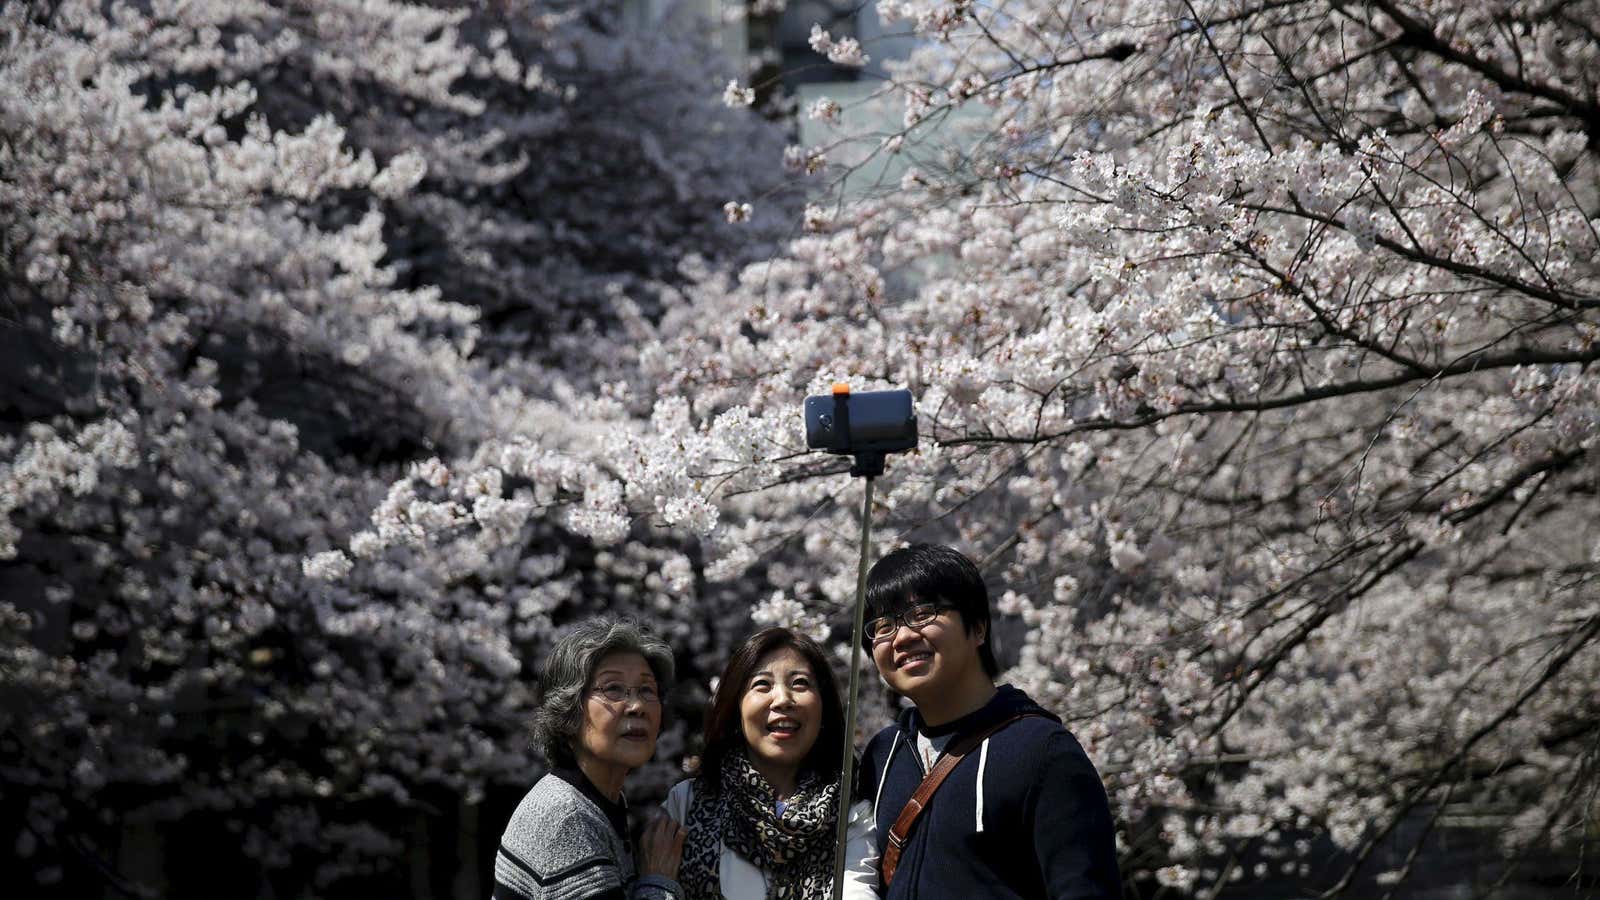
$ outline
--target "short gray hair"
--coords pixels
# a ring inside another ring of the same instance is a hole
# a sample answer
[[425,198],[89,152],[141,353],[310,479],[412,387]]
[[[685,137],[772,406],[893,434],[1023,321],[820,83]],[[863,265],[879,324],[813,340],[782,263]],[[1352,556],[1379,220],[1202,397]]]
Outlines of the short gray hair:
[[643,625],[628,619],[598,617],[579,624],[557,641],[544,663],[541,676],[543,696],[534,721],[534,745],[550,766],[574,766],[576,761],[573,750],[584,721],[584,693],[600,661],[610,653],[635,651],[647,661],[662,693],[670,688],[675,669],[672,651],[664,641]]

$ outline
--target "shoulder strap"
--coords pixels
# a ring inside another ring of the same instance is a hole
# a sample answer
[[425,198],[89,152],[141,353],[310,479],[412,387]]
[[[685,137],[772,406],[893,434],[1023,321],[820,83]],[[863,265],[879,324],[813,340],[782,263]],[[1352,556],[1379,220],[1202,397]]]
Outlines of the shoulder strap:
[[939,787],[968,753],[989,736],[1021,718],[1041,715],[1036,712],[1024,712],[998,722],[985,730],[968,735],[951,746],[925,776],[912,796],[906,803],[889,832],[881,866],[882,889],[887,890],[892,880],[904,846],[912,827],[924,810]]

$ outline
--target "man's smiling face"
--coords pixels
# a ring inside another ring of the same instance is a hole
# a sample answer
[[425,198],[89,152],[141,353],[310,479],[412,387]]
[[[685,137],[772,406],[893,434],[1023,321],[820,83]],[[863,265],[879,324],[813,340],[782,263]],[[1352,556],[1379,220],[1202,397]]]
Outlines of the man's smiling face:
[[983,671],[978,651],[985,638],[984,629],[978,627],[969,634],[960,612],[947,608],[940,611],[930,622],[915,629],[901,623],[891,635],[875,642],[872,647],[873,659],[880,673],[890,688],[920,705],[930,696],[960,684],[970,677],[973,670]]

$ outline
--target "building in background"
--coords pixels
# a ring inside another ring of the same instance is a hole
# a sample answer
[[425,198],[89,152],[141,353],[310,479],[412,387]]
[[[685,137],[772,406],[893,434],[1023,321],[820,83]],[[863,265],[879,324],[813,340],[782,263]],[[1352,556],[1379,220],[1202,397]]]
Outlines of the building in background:
[[[725,59],[730,76],[757,90],[757,106],[763,108],[777,97],[789,99],[781,108],[794,113],[794,141],[807,147],[830,148],[830,161],[848,163],[858,157],[872,157],[863,165],[852,170],[841,186],[848,197],[895,185],[906,165],[906,157],[872,152],[871,139],[883,140],[901,131],[901,106],[896,100],[874,103],[871,98],[889,79],[886,64],[909,55],[916,43],[906,23],[886,28],[870,0],[624,0],[625,20],[630,27],[644,29],[675,27],[702,30]],[[838,66],[812,48],[810,38],[814,25],[820,25],[833,39],[856,38],[869,58],[865,67]],[[841,107],[836,122],[814,120],[806,112],[824,96]],[[907,139],[908,148],[926,144],[931,136],[926,126]],[[872,136],[849,147],[836,146],[843,135]],[[722,85],[708,85],[708,89],[720,92]]]

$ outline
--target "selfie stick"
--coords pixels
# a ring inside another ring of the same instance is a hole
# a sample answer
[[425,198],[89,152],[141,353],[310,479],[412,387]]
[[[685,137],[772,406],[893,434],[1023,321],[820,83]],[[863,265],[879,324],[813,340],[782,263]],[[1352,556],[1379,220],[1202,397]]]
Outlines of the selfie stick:
[[[850,475],[864,478],[864,492],[861,519],[861,539],[857,586],[853,611],[853,623],[841,771],[838,789],[838,808],[832,900],[841,900],[843,880],[846,863],[854,754],[854,739],[861,650],[864,628],[865,594],[870,555],[871,507],[875,477],[883,473],[886,453],[873,451],[862,451],[854,454]],[[834,419],[843,434],[849,434],[849,387],[843,384],[836,384],[833,389]]]
[[838,786],[837,833],[832,898],[841,900],[849,834],[849,814],[854,764],[854,740],[861,653],[864,630],[865,596],[870,556],[872,498],[875,478],[883,474],[887,453],[915,451],[918,441],[914,399],[908,389],[867,392],[852,397],[848,384],[835,383],[830,395],[806,397],[804,405],[807,448],[852,457],[850,476],[865,478],[861,523],[861,543],[853,622],[841,768]]
[[[846,862],[853,767],[854,738],[861,649],[864,627],[864,599],[870,553],[871,507],[873,492],[873,475],[866,475],[861,522],[861,545],[856,592],[853,615],[853,623],[842,763],[838,792],[838,808],[833,890],[833,900],[840,900]],[[881,473],[882,458],[880,454],[878,467]]]

